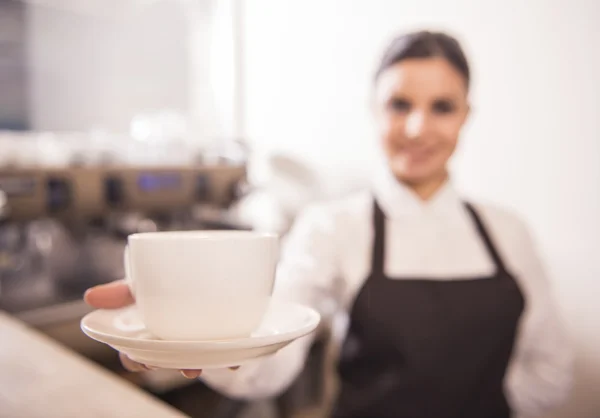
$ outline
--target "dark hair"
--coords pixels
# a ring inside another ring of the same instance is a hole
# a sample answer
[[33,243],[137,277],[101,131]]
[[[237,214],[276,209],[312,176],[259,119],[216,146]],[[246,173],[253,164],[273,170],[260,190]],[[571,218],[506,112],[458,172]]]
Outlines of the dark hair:
[[468,89],[470,81],[470,71],[468,62],[461,46],[455,38],[447,34],[439,32],[421,31],[404,34],[393,39],[385,51],[375,74],[375,81],[386,70],[401,61],[413,58],[431,58],[438,57],[446,59],[464,78]]

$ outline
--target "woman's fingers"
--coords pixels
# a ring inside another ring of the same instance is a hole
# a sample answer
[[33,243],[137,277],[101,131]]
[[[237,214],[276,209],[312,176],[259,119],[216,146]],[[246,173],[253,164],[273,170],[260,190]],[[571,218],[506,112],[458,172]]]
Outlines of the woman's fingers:
[[189,379],[193,379],[197,378],[201,375],[202,371],[203,370],[181,370],[182,375],[187,378]]
[[144,365],[139,363],[132,360],[126,355],[125,354],[120,352],[119,355],[120,360],[122,364],[125,369],[131,372],[140,372],[144,371],[151,370],[150,368]]
[[[197,378],[202,374],[202,370],[181,370],[182,375],[189,379],[193,379]],[[232,367],[229,367],[229,369],[234,371],[239,369],[240,366],[236,366]]]
[[95,308],[102,309],[115,309],[125,307],[135,302],[128,286],[123,279],[110,283],[96,286],[87,290],[84,296],[84,300],[90,305]]
[[[122,364],[125,369],[131,372],[141,372],[151,370],[155,370],[155,368],[136,362],[123,353],[119,352],[119,357]],[[189,379],[196,379],[202,374],[202,370],[185,369],[180,371],[183,376]],[[238,366],[228,368],[234,371],[240,368]]]

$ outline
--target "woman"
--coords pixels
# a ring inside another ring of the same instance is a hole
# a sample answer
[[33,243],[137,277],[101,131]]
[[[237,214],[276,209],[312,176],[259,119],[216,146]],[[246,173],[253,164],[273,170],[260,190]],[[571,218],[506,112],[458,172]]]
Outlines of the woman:
[[[448,175],[448,165],[469,112],[468,98],[470,70],[462,50],[456,40],[442,33],[416,32],[395,39],[384,54],[374,81],[374,113],[385,162],[375,177],[372,190],[338,201],[312,207],[299,217],[286,242],[279,267],[275,293],[323,310],[333,301],[342,320],[335,339],[341,343],[337,362],[340,388],[333,412],[334,417],[509,417],[512,412],[534,417],[565,400],[571,384],[571,354],[558,324],[548,283],[526,228],[515,216],[498,208],[464,202],[454,190]],[[290,345],[272,357],[244,367],[235,373],[228,370],[207,371],[202,377],[208,384],[227,395],[246,398],[273,395],[286,388],[302,370],[311,336]],[[96,307],[117,307],[132,301],[127,289],[120,283],[90,290],[85,298]],[[125,367],[141,368],[124,358]],[[187,376],[197,376],[199,372],[187,371]]]

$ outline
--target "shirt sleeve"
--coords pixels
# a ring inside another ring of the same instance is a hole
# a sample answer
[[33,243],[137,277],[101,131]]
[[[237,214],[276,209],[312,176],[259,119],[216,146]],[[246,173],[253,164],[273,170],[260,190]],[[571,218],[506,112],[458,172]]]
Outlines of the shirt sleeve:
[[[334,219],[324,208],[314,206],[307,209],[299,216],[283,242],[280,260],[277,269],[273,297],[279,300],[287,300],[311,306],[323,315],[331,304],[336,299],[333,294],[334,282],[337,272],[337,265],[335,252]],[[282,392],[292,383],[302,370],[309,350],[314,339],[314,334],[298,339],[271,356],[245,364],[237,370],[221,369],[205,370],[201,378],[208,386],[228,397],[242,399],[253,399],[273,396]]]
[[515,349],[513,367],[509,368],[507,379],[507,398],[519,417],[537,417],[562,404],[569,395],[572,385],[573,354],[571,344],[560,316],[552,287],[547,277],[531,236],[524,225],[520,223],[511,242],[516,243],[512,254],[519,262],[515,264],[515,274],[519,277],[525,294],[526,306],[520,326],[517,343]]

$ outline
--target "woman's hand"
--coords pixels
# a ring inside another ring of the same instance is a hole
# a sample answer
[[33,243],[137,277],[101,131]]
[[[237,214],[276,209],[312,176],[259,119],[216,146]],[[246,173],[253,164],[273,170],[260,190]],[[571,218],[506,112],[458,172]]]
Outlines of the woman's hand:
[[[94,308],[103,309],[118,309],[132,304],[135,302],[128,286],[122,279],[108,284],[101,285],[88,289],[84,296],[84,301]],[[124,368],[132,372],[139,372],[153,369],[153,368],[136,362],[132,360],[123,353],[119,353],[120,360]],[[180,370],[185,377],[192,379],[196,378],[201,375],[202,370]]]

